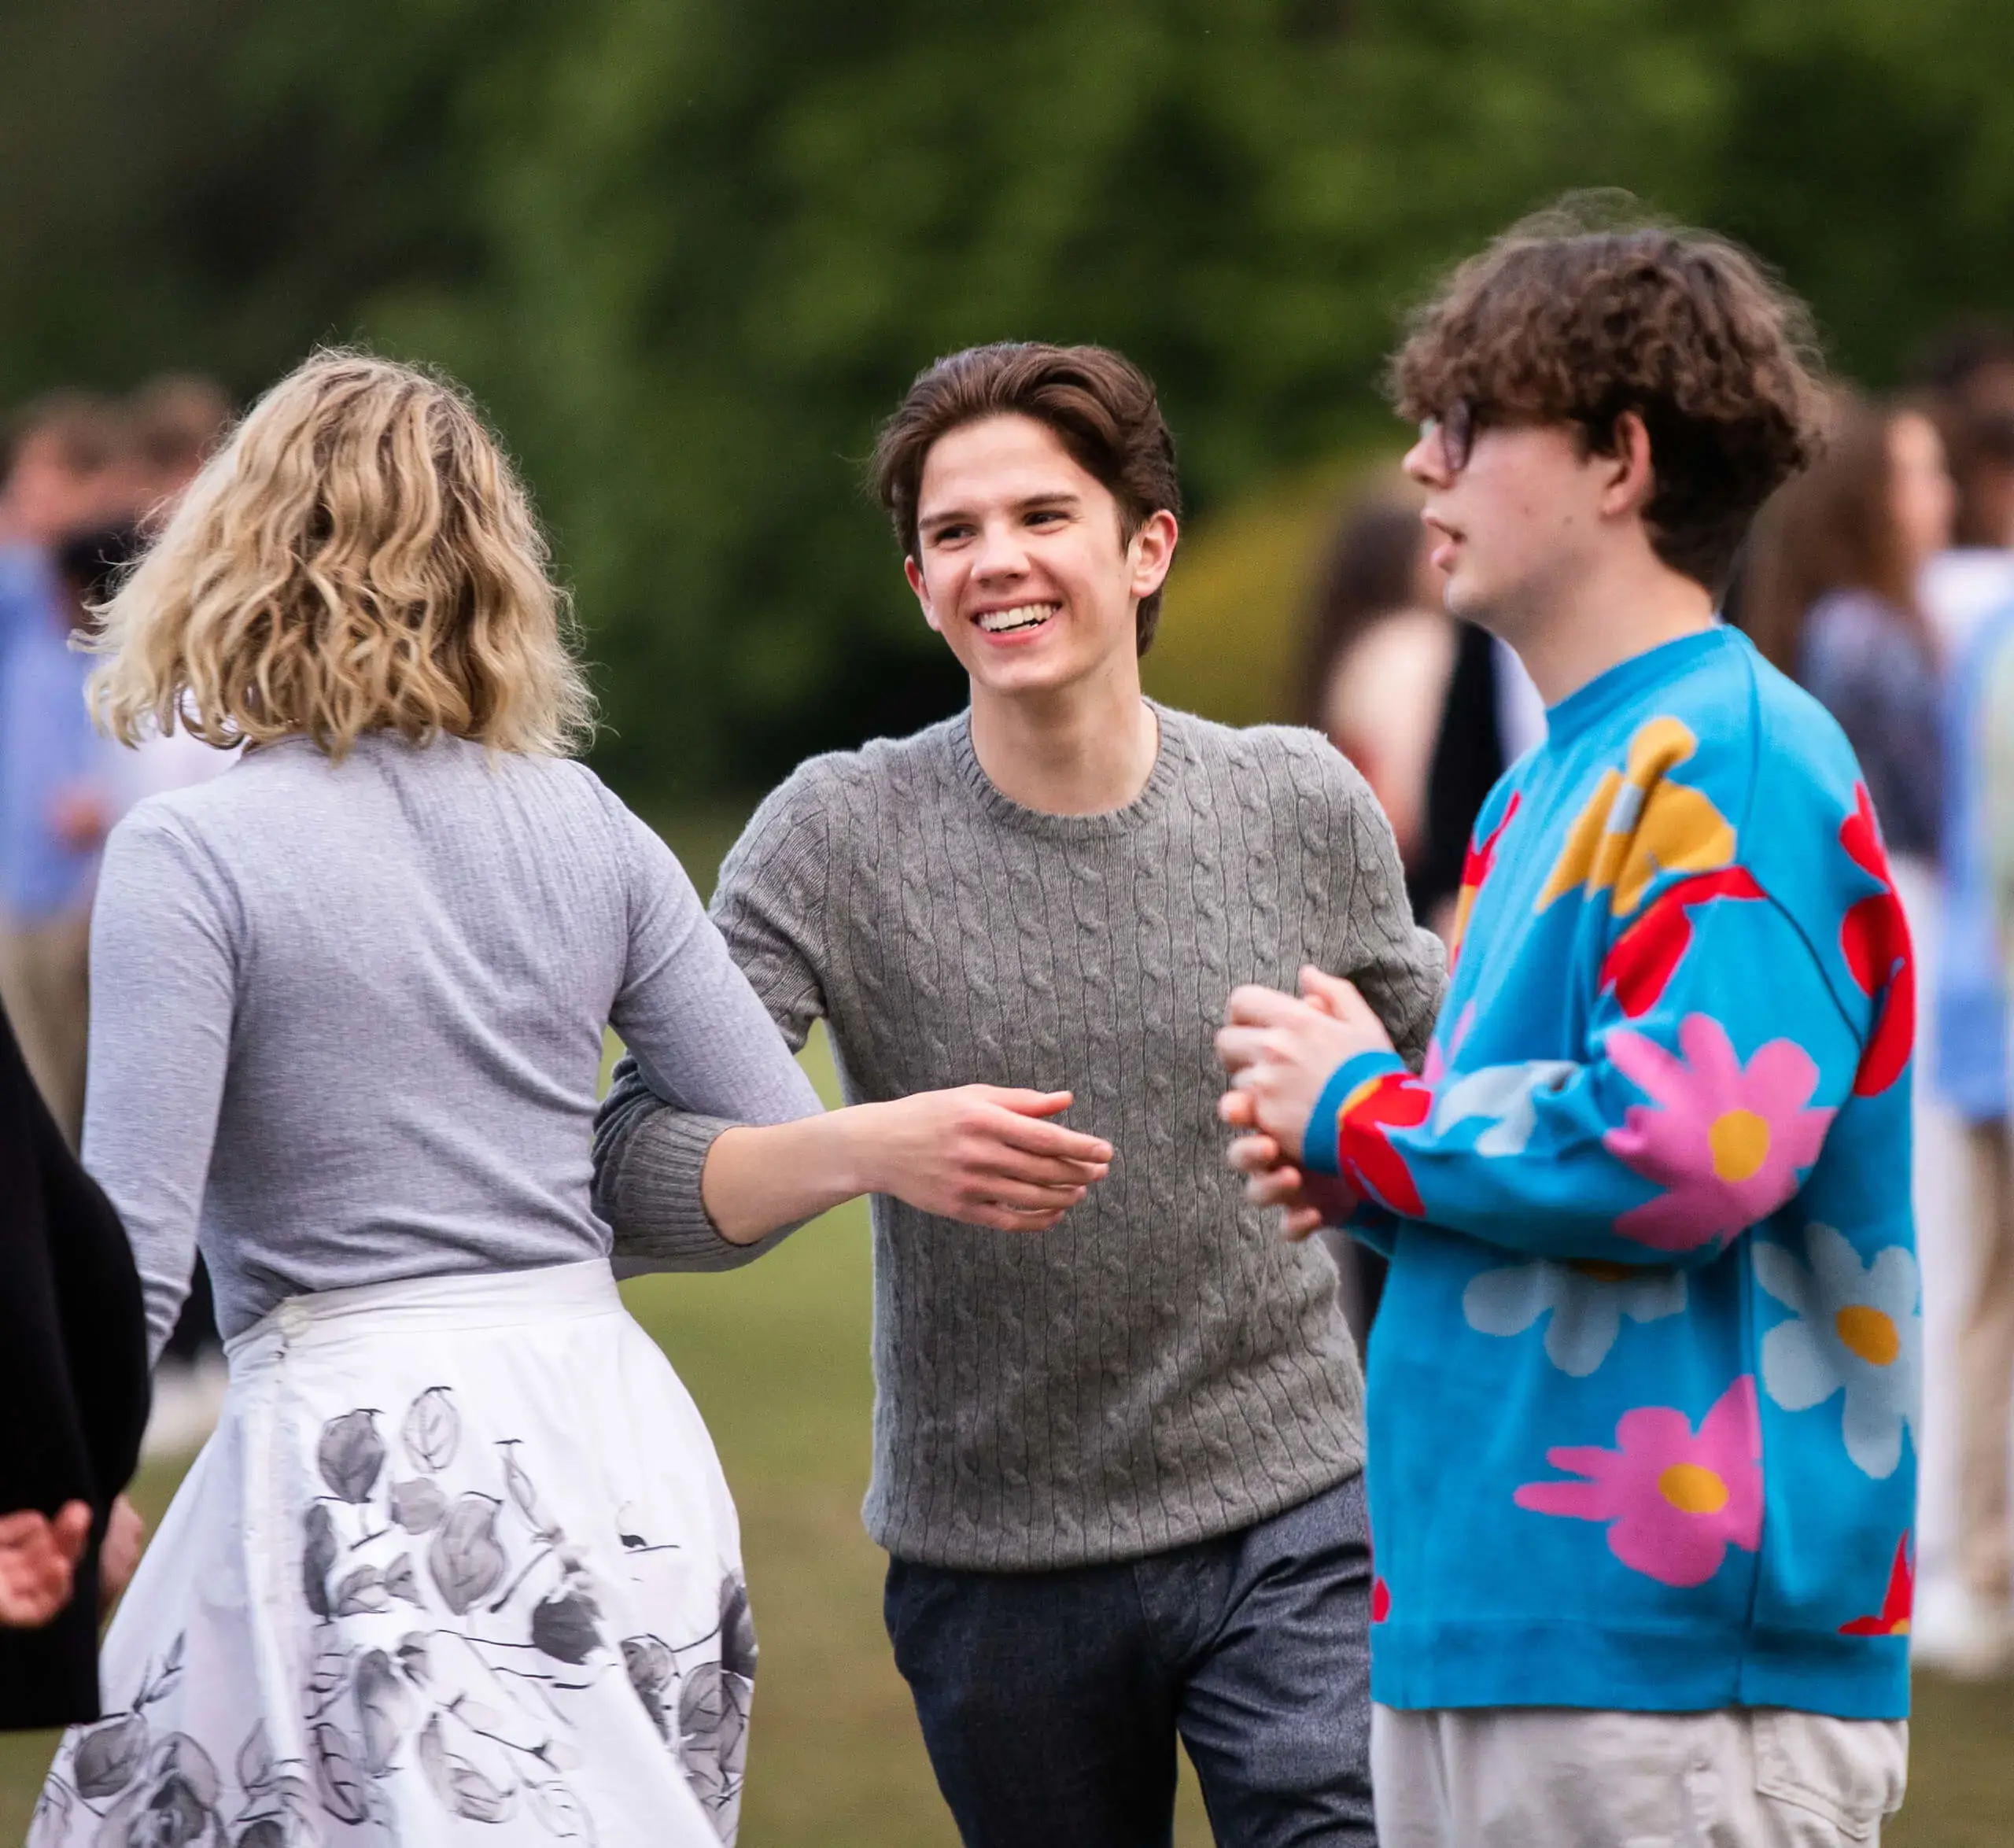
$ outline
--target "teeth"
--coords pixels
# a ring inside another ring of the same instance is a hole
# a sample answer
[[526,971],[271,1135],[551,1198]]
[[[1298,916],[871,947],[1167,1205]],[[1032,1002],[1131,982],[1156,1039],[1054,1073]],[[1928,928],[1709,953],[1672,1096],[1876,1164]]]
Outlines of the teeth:
[[978,618],[979,626],[987,633],[1002,633],[1035,626],[1043,622],[1060,609],[1060,605],[1053,603],[1031,603],[983,614]]

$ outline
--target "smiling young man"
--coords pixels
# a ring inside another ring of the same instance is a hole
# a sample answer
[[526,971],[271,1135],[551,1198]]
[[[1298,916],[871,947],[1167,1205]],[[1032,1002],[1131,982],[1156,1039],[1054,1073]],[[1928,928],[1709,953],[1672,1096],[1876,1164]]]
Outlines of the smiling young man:
[[[983,1230],[883,1197],[874,1201],[876,1419],[866,1525],[891,1554],[885,1615],[942,1788],[968,1843],[1120,1848],[1168,1841],[1179,1735],[1194,1762],[1220,1842],[1370,1844],[1361,1380],[1326,1254],[1282,1240],[1220,1161],[1211,1027],[1234,983],[1286,981],[1306,961],[1351,971],[1400,1046],[1419,1054],[1439,993],[1438,946],[1411,928],[1392,838],[1360,777],[1311,732],[1230,730],[1146,701],[1139,676],[1179,535],[1175,450],[1149,382],[1120,356],[1098,349],[1005,344],[957,353],[924,372],[883,432],[875,467],[924,617],[969,672],[969,710],[912,737],[809,762],[764,804],[725,865],[713,909],[735,956],[793,1045],[825,1017],[849,1101],[887,1098],[967,1080],[1075,1093],[1075,1118],[1113,1147],[1112,1170],[1049,1231]],[[714,1126],[664,1107],[625,1073],[610,1096],[599,1145],[600,1197],[622,1250],[678,1264],[735,1257],[699,1212],[699,1173]]]
[[1798,307],[1725,242],[1666,229],[1594,230],[1567,219],[1522,226],[1461,268],[1419,317],[1394,369],[1400,410],[1428,420],[1406,466],[1421,485],[1451,607],[1513,644],[1549,703],[1548,736],[1499,783],[1477,821],[1463,893],[1450,991],[1422,1077],[1415,1078],[1349,983],[1305,977],[1306,999],[1242,990],[1220,1041],[1254,1197],[1314,1216],[1301,1173],[1360,1201],[1352,1225],[1392,1260],[1371,1358],[1374,1769],[1384,1848],[1636,1842],[1806,1845],[1871,1842],[1902,1794],[1920,1316],[1909,1187],[1909,1068],[1914,1001],[1908,942],[1864,784],[1838,727],[1713,613],[1751,515],[1813,450],[1819,399]]

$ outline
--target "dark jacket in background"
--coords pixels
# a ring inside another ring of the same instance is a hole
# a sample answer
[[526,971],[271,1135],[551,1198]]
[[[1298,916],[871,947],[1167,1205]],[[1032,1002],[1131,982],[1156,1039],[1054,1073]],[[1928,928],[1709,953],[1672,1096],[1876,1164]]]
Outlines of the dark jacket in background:
[[0,1629],[0,1728],[49,1727],[98,1717],[97,1550],[111,1501],[132,1475],[149,1404],[146,1330],[139,1285],[122,1226],[108,1201],[69,1152],[28,1075],[5,1015],[0,1013],[0,1513],[33,1508],[52,1514],[68,1499],[87,1500],[97,1518],[69,1606],[41,1630]]

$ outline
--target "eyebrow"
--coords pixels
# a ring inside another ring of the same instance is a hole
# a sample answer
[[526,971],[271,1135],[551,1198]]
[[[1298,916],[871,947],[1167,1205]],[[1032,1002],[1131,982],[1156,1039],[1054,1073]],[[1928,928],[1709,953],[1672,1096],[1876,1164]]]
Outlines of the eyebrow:
[[[1020,515],[1038,508],[1050,507],[1074,511],[1082,507],[1082,496],[1074,490],[1061,489],[1026,496],[1012,503],[1012,511]],[[919,532],[928,532],[948,525],[974,519],[976,516],[969,510],[957,507],[920,512],[917,522]]]

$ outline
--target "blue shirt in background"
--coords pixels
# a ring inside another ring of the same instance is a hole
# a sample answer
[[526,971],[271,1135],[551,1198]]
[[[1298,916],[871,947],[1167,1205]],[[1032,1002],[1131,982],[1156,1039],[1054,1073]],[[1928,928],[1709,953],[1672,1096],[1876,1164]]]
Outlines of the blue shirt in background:
[[41,548],[16,545],[0,549],[0,912],[14,925],[31,925],[57,917],[87,902],[99,856],[97,846],[76,850],[58,839],[52,812],[61,791],[75,784],[94,782],[109,792],[110,747],[94,729],[83,693],[94,660],[69,649],[70,612],[52,565]]
[[1995,660],[2014,639],[2014,603],[1990,613],[1971,632],[1957,657],[1947,686],[1944,709],[1944,902],[1937,993],[1935,1083],[1946,1101],[1968,1121],[1986,1123],[2005,1116],[2008,1106],[2006,996],[1987,856],[1983,803],[1986,786],[1986,695]]

